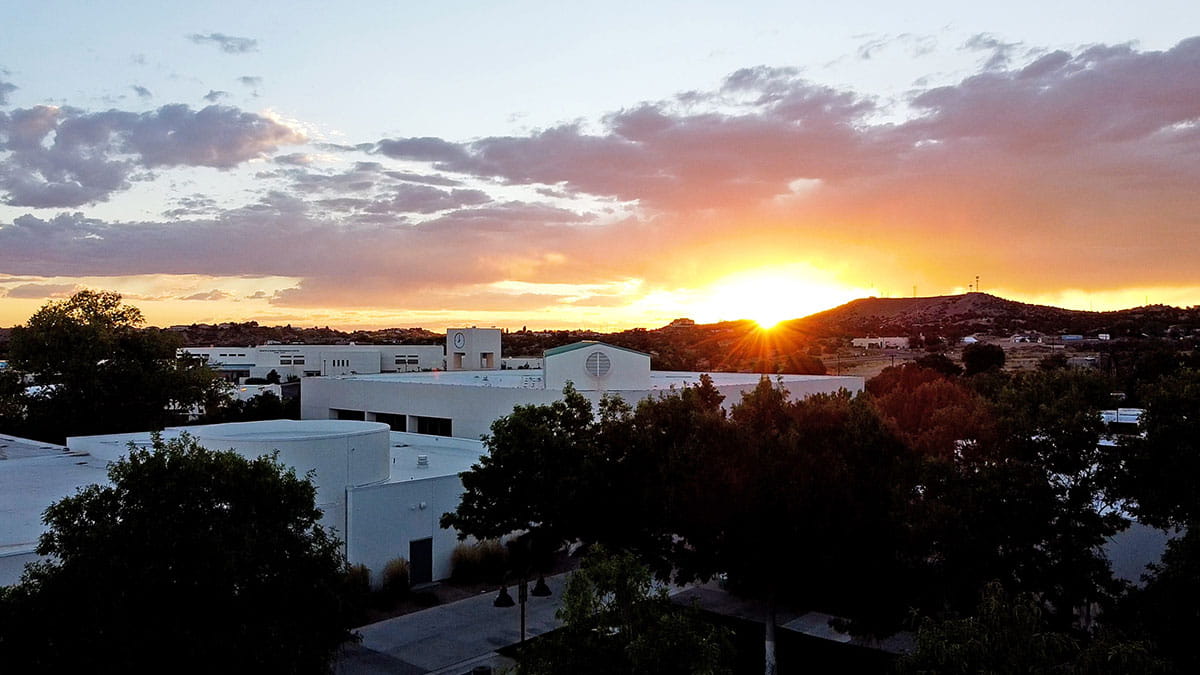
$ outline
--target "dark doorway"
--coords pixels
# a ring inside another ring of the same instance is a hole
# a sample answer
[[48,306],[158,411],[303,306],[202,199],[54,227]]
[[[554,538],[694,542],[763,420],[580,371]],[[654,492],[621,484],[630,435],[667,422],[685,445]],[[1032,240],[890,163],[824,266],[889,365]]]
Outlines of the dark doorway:
[[418,540],[411,540],[409,557],[410,571],[410,584],[417,585],[432,582],[432,537]]

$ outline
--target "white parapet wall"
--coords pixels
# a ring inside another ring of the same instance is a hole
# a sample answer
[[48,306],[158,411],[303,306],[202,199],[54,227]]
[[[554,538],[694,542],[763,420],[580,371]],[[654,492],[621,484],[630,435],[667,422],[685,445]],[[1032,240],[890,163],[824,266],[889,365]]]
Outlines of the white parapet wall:
[[345,535],[346,525],[346,488],[387,481],[390,469],[389,446],[389,427],[383,423],[334,420],[273,420],[197,426],[192,433],[201,445],[211,450],[231,450],[249,459],[277,452],[280,463],[294,469],[299,476],[311,475],[317,490],[317,506],[324,511],[323,523]]

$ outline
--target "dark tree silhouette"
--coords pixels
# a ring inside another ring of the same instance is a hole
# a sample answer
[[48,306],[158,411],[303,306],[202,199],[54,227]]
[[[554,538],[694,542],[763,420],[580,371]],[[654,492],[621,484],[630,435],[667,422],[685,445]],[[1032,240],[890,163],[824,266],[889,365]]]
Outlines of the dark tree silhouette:
[[334,649],[349,635],[343,628],[340,592],[345,566],[338,542],[317,523],[322,514],[314,505],[315,487],[269,457],[248,460],[232,452],[211,452],[187,436],[165,442],[156,437],[152,450],[131,449],[128,457],[109,466],[110,486],[93,485],[52,505],[44,515],[48,528],[37,549],[47,559],[27,567],[21,582],[0,594],[0,663],[13,672],[82,672],[98,668],[110,672],[156,672],[169,665],[184,672],[320,672],[328,668]]

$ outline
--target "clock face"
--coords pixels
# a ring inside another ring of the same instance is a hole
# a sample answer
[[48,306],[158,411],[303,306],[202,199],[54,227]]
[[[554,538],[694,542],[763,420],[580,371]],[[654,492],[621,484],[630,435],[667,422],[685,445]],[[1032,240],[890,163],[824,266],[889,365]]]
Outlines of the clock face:
[[454,334],[453,338],[453,342],[456,348],[462,348],[465,344],[465,337],[463,333],[459,332]]

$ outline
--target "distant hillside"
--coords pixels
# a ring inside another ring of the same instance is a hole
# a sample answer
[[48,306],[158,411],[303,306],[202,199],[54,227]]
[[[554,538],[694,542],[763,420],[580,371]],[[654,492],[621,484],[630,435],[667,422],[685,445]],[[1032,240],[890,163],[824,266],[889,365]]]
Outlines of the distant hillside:
[[180,336],[185,346],[257,346],[269,343],[330,344],[346,344],[353,342],[360,344],[431,344],[444,342],[445,333],[435,333],[419,328],[393,328],[347,332],[325,327],[304,328],[290,326],[261,326],[256,322],[251,322],[174,326],[167,330]]
[[1172,325],[1181,330],[1200,328],[1200,311],[1196,308],[1184,309],[1159,305],[1109,312],[1090,312],[1016,302],[984,293],[968,293],[962,295],[915,298],[864,298],[791,322],[795,327],[823,337],[846,337],[856,335],[906,335],[921,334],[954,337],[975,333],[1008,334],[1029,331],[1049,334],[1106,332],[1116,336],[1163,335]]

